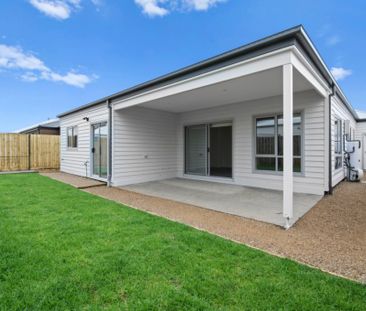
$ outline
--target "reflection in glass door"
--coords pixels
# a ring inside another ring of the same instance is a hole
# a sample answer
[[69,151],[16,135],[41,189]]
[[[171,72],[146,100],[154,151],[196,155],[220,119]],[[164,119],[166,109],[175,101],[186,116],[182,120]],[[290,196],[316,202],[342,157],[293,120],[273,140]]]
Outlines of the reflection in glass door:
[[209,128],[210,129],[209,134],[209,176],[225,177],[232,178],[232,123],[230,122],[228,123],[219,123],[211,124]]
[[93,155],[92,159],[93,161],[93,175],[102,178],[107,178],[108,162],[108,131],[107,122],[102,122],[104,123],[99,123],[92,125],[93,139],[92,153]]
[[185,128],[185,174],[203,175],[207,175],[207,125],[199,125],[195,126],[190,126]]
[[205,176],[211,176],[232,178],[232,122],[224,122],[222,123],[217,123],[189,126],[185,127],[185,174],[191,174]]

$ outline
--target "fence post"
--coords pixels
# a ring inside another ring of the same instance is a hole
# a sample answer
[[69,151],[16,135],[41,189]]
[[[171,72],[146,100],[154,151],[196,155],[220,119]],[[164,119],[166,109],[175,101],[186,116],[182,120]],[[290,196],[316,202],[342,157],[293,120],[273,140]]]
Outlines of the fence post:
[[28,170],[31,170],[31,134],[28,134]]

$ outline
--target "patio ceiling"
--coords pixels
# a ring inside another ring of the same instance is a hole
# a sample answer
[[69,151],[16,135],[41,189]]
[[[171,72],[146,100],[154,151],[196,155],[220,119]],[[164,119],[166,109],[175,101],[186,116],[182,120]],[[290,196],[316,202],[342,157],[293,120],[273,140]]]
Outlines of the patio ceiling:
[[[196,110],[257,99],[274,96],[282,95],[282,67],[275,68],[223,82],[166,97],[144,103],[139,106],[177,113]],[[295,68],[294,73],[294,92],[299,92],[313,89],[313,87]]]

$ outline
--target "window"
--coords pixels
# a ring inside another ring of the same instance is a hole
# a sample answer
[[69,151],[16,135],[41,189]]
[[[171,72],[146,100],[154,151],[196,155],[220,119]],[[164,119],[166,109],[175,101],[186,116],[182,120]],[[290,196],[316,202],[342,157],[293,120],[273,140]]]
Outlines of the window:
[[[256,170],[279,171],[283,171],[283,119],[282,115],[276,115],[271,117],[259,118],[256,119],[256,151],[255,162]],[[293,119],[293,172],[302,172],[301,162],[302,164],[302,119],[301,114],[294,114]]]
[[342,121],[340,120],[336,120],[335,123],[334,147],[335,149],[335,169],[338,169],[342,167]]
[[78,144],[78,130],[77,126],[72,126],[74,127],[68,127],[67,130],[67,147],[70,148],[77,148]]

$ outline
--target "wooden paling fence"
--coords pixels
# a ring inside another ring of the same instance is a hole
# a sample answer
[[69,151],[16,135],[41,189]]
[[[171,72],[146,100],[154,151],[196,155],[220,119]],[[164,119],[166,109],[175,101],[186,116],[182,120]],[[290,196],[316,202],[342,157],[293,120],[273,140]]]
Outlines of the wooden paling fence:
[[59,169],[60,165],[60,137],[53,135],[8,134],[0,134],[0,171],[18,171],[29,170],[52,169]]

